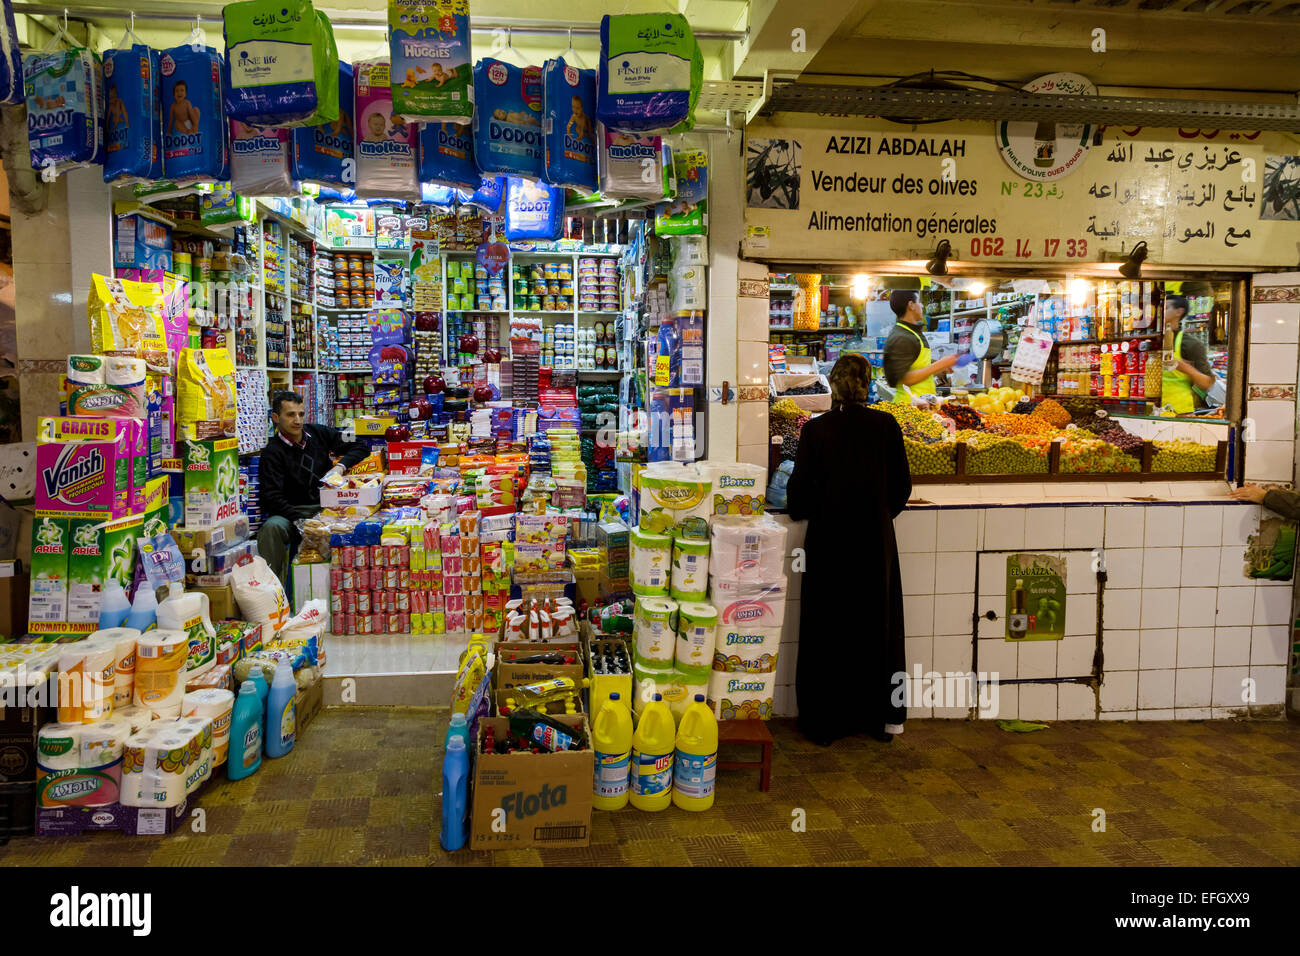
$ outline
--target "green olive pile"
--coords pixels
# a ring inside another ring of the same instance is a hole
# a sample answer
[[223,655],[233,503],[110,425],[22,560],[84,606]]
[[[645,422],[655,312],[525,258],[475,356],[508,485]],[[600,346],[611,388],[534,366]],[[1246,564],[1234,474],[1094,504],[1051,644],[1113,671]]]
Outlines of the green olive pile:
[[806,416],[807,412],[798,404],[787,398],[782,398],[769,404],[769,416],[794,419]]
[[1047,441],[1034,436],[1004,437],[978,433],[972,440],[966,461],[966,471],[970,474],[1032,474],[1048,472]]
[[1211,472],[1215,470],[1217,455],[1217,447],[1213,445],[1205,445],[1185,440],[1153,442],[1155,452],[1152,463],[1152,472],[1178,472],[1182,473]]
[[947,442],[924,443],[904,436],[904,444],[911,474],[918,475],[955,475],[955,443]]
[[1138,472],[1141,468],[1140,459],[1124,452],[1117,446],[1099,438],[1089,438],[1077,437],[1067,442],[1061,450],[1059,469],[1062,473],[1077,474]]
[[943,440],[947,432],[930,414],[905,403],[884,402],[874,404],[868,407],[888,413],[897,420],[905,437],[910,437],[921,442],[934,442]]

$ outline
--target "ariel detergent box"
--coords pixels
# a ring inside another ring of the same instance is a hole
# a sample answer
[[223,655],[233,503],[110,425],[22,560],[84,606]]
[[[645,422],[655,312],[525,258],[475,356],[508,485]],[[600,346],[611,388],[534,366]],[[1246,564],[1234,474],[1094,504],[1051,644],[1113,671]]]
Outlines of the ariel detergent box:
[[221,439],[193,440],[185,443],[184,469],[184,524],[187,529],[206,528],[218,525],[240,515],[238,491],[238,439]]
[[147,429],[139,420],[74,417],[39,418],[35,504],[38,512],[55,512],[71,516],[90,513],[115,519],[142,510],[148,466]]
[[97,630],[102,595],[110,579],[115,577],[126,588],[130,586],[134,571],[135,545],[142,523],[141,514],[106,521],[102,515],[91,514],[77,517],[38,511],[34,519],[32,536],[31,587],[29,598],[29,632],[39,637],[52,640],[67,636],[86,636]]

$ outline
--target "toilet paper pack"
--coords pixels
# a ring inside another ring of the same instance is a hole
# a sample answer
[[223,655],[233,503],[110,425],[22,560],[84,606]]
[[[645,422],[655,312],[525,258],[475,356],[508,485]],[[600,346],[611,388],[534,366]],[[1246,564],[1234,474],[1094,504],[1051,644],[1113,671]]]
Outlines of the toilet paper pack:
[[711,528],[712,550],[709,569],[714,576],[732,581],[768,583],[784,580],[787,528],[766,516],[757,519],[727,515],[715,518]]
[[715,670],[711,672],[708,685],[708,700],[718,720],[757,719],[771,719],[776,680],[776,673],[729,673]]
[[712,669],[718,671],[760,673],[775,673],[779,655],[782,627],[728,626],[719,625],[714,632]]
[[712,482],[712,513],[717,516],[728,515],[752,516],[764,514],[765,492],[767,485],[767,467],[747,463],[706,461],[698,464],[701,470]]

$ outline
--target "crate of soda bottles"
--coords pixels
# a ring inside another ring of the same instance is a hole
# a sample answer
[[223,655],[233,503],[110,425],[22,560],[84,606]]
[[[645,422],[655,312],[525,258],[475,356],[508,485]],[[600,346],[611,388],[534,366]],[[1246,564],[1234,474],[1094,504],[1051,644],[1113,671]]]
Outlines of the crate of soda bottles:
[[632,661],[632,650],[625,637],[604,635],[589,627],[584,630],[584,642],[589,680],[587,713],[595,717],[612,693],[618,693],[624,702],[630,702],[633,688]]

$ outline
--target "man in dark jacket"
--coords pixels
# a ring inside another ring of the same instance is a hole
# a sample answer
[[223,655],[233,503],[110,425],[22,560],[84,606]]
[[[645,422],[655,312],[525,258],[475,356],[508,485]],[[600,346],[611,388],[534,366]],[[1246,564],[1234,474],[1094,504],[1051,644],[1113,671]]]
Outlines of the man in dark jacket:
[[302,538],[295,523],[320,512],[320,484],[327,475],[343,473],[366,458],[369,452],[363,441],[346,442],[337,429],[317,424],[306,424],[302,396],[292,391],[280,391],[273,397],[272,420],[278,430],[262,452],[259,468],[259,496],[264,522],[258,534],[258,551],[288,589],[288,566]]

